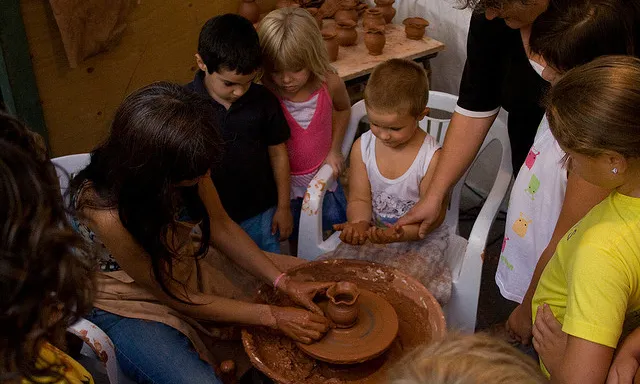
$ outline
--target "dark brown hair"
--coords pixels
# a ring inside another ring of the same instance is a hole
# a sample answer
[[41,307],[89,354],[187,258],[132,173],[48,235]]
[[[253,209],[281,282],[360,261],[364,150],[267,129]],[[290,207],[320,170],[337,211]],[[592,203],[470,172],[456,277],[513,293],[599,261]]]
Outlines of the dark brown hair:
[[376,66],[372,72],[364,91],[364,98],[366,106],[380,112],[388,112],[407,113],[417,118],[424,110],[428,101],[429,83],[424,69],[418,64],[410,60],[398,59],[391,59]]
[[576,3],[561,10],[557,9],[551,9],[540,16],[533,24],[530,40],[531,51],[542,56],[549,66],[559,71],[564,72],[570,69],[589,62],[595,58],[604,55],[634,55],[634,38],[633,34],[635,10],[630,5],[631,1],[623,0],[590,0]]
[[31,379],[48,376],[59,377],[60,367],[44,365],[42,360],[38,361],[39,351],[45,341],[60,347],[66,328],[91,308],[93,283],[90,271],[93,263],[93,254],[86,244],[68,225],[66,213],[60,197],[58,182],[51,177],[51,165],[38,146],[34,146],[28,129],[15,119],[0,113],[0,202],[0,261],[0,350],[1,356],[0,375],[4,377],[13,373]]
[[[126,98],[116,112],[108,139],[92,152],[90,164],[71,181],[71,195],[75,196],[79,194],[76,209],[80,212],[84,206],[100,209],[117,209],[121,223],[146,252],[151,261],[153,275],[165,293],[177,299],[174,293],[168,289],[167,282],[174,280],[171,269],[181,243],[170,236],[177,234],[177,217],[186,204],[190,209],[188,213],[192,218],[202,219],[202,237],[199,250],[192,257],[203,257],[208,248],[210,236],[209,217],[195,189],[178,187],[177,183],[203,176],[216,162],[221,153],[221,140],[218,134],[215,113],[210,100],[179,85],[166,82],[157,82],[139,89]],[[83,187],[90,184],[98,198],[90,198],[90,193],[81,193]]]
[[588,156],[596,156],[605,151],[616,152],[628,158],[640,157],[640,94],[640,60],[630,56],[604,56],[584,65],[568,71],[550,91],[547,100],[547,114],[552,132],[557,141],[563,147]]

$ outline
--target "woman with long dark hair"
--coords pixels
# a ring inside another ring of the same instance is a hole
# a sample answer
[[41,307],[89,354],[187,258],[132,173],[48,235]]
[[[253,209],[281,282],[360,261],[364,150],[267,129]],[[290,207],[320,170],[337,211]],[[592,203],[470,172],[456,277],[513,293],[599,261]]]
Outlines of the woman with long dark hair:
[[[92,152],[90,164],[73,179],[71,191],[75,208],[84,219],[77,223],[79,229],[87,238],[101,246],[99,284],[93,312],[89,318],[107,333],[115,344],[119,364],[127,375],[142,383],[218,383],[212,365],[219,350],[211,347],[211,336],[220,336],[219,323],[269,326],[283,332],[295,340],[308,343],[321,337],[328,325],[320,310],[312,301],[313,296],[328,284],[296,282],[290,279],[268,258],[226,214],[208,172],[215,165],[221,146],[209,101],[174,84],[156,83],[136,91],[125,100],[116,112],[108,139]],[[249,303],[259,283],[268,283],[311,311],[290,307],[277,307]]]

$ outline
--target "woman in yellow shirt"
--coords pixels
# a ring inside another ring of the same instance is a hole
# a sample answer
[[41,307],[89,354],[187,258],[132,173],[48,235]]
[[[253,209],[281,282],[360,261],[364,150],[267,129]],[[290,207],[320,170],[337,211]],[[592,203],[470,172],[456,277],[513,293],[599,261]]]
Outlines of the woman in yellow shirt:
[[91,375],[78,363],[53,345],[62,346],[67,326],[73,323],[77,315],[90,309],[93,289],[90,267],[91,255],[85,244],[68,226],[59,191],[58,181],[44,149],[24,125],[0,111],[0,383],[49,383],[94,384]]
[[[594,185],[613,190],[607,198],[595,207],[563,237],[542,275],[533,299],[532,312],[543,308],[534,319],[534,344],[540,355],[543,366],[550,373],[552,382],[589,384],[605,382],[614,351],[623,334],[637,325],[640,315],[640,113],[640,59],[624,56],[606,56],[569,71],[550,91],[547,114],[551,129],[560,146],[567,153],[569,169]],[[549,310],[562,325],[562,331],[567,334],[566,345],[555,351],[542,345],[540,338],[547,324],[542,320]]]

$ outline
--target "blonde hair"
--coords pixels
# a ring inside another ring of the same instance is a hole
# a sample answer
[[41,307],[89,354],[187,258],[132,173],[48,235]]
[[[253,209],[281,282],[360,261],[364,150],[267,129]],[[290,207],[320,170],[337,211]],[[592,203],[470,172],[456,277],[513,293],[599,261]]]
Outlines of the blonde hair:
[[366,106],[380,112],[408,113],[416,118],[422,114],[428,101],[429,83],[424,69],[418,64],[410,60],[398,59],[391,59],[380,64],[374,68],[368,81],[364,93],[364,98]]
[[456,334],[450,334],[444,340],[436,341],[425,347],[419,348],[411,353],[398,364],[392,374],[390,384],[483,384],[487,383],[498,384],[541,384],[546,382],[535,361],[505,342],[491,337],[485,334],[464,335]]
[[336,73],[330,63],[321,33],[315,20],[308,11],[302,8],[281,8],[271,12],[261,21],[258,33],[261,47],[265,72],[269,73],[278,70],[296,70],[306,68],[317,78],[324,82],[327,73]]
[[616,152],[627,158],[640,157],[640,101],[640,59],[629,56],[604,56],[567,72],[550,91],[547,100],[547,114],[551,130],[558,143],[563,147],[588,156],[597,156],[606,151]]

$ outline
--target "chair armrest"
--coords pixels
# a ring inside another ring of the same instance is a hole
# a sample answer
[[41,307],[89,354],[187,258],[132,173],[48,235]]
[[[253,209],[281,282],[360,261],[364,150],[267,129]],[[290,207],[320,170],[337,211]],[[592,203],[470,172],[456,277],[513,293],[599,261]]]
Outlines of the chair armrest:
[[309,260],[313,260],[326,251],[321,246],[323,242],[322,231],[322,212],[323,200],[328,186],[335,181],[332,167],[326,163],[320,169],[315,176],[310,182],[304,197],[301,210],[298,239],[298,257]]
[[84,342],[95,354],[105,367],[108,379],[111,384],[117,384],[122,374],[118,366],[116,357],[115,348],[111,340],[108,335],[94,324],[86,319],[80,318],[76,323],[68,327],[67,331],[81,338]]

